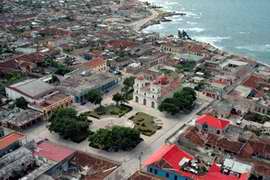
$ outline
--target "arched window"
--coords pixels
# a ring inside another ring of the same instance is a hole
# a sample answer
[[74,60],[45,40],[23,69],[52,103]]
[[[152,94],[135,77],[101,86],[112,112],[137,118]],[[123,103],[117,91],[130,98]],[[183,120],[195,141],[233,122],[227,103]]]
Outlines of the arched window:
[[139,97],[137,96],[136,95],[135,100],[138,104],[139,100]]
[[143,101],[143,105],[146,105],[147,102],[145,98]]
[[151,106],[153,108],[155,108],[155,102],[152,101]]

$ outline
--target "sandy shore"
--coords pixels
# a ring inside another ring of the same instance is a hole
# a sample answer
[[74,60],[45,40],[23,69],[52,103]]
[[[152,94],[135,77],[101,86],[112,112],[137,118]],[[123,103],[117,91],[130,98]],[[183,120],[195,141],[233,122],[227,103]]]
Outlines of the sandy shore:
[[158,19],[162,13],[161,12],[161,11],[151,8],[148,9],[151,11],[151,15],[149,16],[134,22],[133,21],[130,25],[129,23],[130,28],[131,26],[135,31],[139,31],[146,27],[148,23],[150,26],[150,23]]

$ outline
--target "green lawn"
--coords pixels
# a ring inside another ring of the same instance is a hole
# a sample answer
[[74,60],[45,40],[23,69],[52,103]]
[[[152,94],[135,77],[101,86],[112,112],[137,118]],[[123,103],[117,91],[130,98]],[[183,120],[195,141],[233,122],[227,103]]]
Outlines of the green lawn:
[[120,106],[113,105],[110,105],[106,106],[102,106],[97,108],[93,111],[89,111],[84,113],[84,115],[93,117],[97,119],[99,119],[103,116],[108,115],[115,115],[119,117],[121,117],[132,110],[132,107],[130,107],[126,105],[118,105]]
[[157,130],[162,128],[161,126],[156,124],[154,120],[154,117],[142,112],[138,112],[133,116],[129,118],[129,119],[133,121],[135,125],[135,129],[136,128],[143,134],[147,136],[150,136],[154,134]]

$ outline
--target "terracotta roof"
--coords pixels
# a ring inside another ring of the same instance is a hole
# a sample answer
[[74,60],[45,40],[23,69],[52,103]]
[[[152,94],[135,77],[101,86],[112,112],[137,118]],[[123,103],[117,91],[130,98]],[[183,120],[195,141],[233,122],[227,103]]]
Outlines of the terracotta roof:
[[24,135],[18,132],[13,132],[5,136],[0,139],[0,150],[7,148],[8,146],[20,140],[25,137]]
[[220,137],[214,134],[208,134],[207,138],[206,143],[207,144],[211,146],[216,146],[217,144],[217,142],[219,138]]
[[84,65],[92,69],[96,68],[97,67],[105,64],[106,62],[103,58],[99,57],[94,58],[96,59],[89,60],[89,62],[84,63]]
[[131,41],[125,40],[114,40],[110,41],[107,45],[107,47],[118,48],[131,48],[135,46],[135,43]]
[[250,141],[247,143],[249,143],[253,150],[253,154],[255,154],[261,157],[268,158],[266,157],[270,157],[270,144],[268,143],[263,142],[259,141]]
[[200,135],[198,131],[195,127],[189,129],[185,132],[184,137],[186,138],[194,144],[201,146],[205,145],[204,144],[204,141]]
[[76,165],[82,167],[80,168],[87,167],[92,171],[96,173],[90,173],[84,177],[84,180],[99,180],[103,179],[113,172],[114,170],[120,166],[121,165],[113,161],[94,155],[89,154],[79,151],[77,152],[76,152],[71,162]]
[[238,154],[242,157],[247,158],[251,157],[254,152],[253,148],[250,143],[246,143],[242,148],[240,154]]
[[14,58],[16,62],[17,61],[24,62],[39,63],[43,62],[45,59],[45,55],[41,53],[37,52],[29,54],[24,54],[20,56],[18,56]]
[[239,153],[244,144],[240,142],[232,141],[229,140],[225,138],[223,138],[219,140],[218,139],[217,146],[225,150],[226,151],[228,151],[234,153]]
[[214,128],[219,129],[223,129],[227,127],[230,123],[230,121],[229,120],[219,119],[213,116],[206,114],[203,115],[197,118],[196,123],[203,125],[206,124],[211,127]]
[[19,69],[19,64],[13,59],[11,60],[10,60],[3,62],[0,63],[0,70],[5,72],[9,70],[19,70],[20,68]]
[[253,161],[255,171],[260,175],[266,176],[270,176],[270,165],[267,163],[265,163],[261,161],[255,161],[254,163]]
[[33,154],[37,156],[43,157],[49,160],[56,161],[56,162],[60,162],[66,159],[66,158],[71,156],[75,151],[66,147],[44,140],[45,141],[42,141],[37,144],[37,148]]
[[255,89],[257,88],[257,84],[260,82],[264,81],[263,78],[262,78],[258,76],[253,75],[249,77],[243,84],[245,86]]
[[130,180],[159,180],[163,179],[163,178],[152,175],[152,174],[140,171],[136,171],[138,172],[135,172],[132,176],[127,179]]

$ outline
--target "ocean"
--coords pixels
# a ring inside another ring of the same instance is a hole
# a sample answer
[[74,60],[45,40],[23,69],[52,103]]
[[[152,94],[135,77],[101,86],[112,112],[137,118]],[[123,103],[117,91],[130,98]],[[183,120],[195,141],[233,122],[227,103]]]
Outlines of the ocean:
[[192,38],[200,41],[207,42],[226,51],[251,57],[268,64],[270,64],[270,0],[261,0],[257,1],[251,0],[149,0],[147,1],[158,6],[162,6],[164,10],[179,12],[185,12],[187,16],[177,16],[169,17],[173,21],[150,26],[142,31],[147,32],[158,32],[163,35],[177,34],[178,29],[187,31]]

